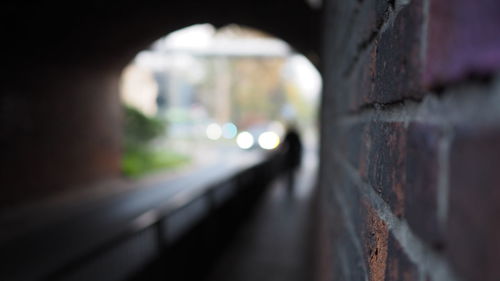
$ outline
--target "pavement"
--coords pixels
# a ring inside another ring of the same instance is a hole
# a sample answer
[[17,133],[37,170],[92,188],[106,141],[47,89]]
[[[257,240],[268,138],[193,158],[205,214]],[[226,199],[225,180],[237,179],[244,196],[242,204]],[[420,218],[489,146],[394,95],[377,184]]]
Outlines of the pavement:
[[317,161],[315,153],[307,153],[304,159],[302,167],[296,175],[296,185],[291,193],[287,191],[287,183],[285,175],[275,182],[264,196],[252,217],[243,225],[210,272],[203,281],[303,281],[312,280],[312,225],[311,206],[312,194],[316,179]]

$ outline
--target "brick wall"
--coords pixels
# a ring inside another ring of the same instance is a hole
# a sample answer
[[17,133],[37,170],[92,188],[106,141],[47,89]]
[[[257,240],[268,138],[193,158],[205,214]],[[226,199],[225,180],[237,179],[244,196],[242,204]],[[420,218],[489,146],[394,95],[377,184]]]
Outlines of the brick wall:
[[321,117],[322,135],[320,194],[322,201],[323,223],[321,280],[499,280],[500,244],[500,169],[500,111],[500,77],[497,72],[500,68],[500,2],[493,0],[366,0],[352,1],[330,0],[325,3],[323,59],[324,91]]
[[18,79],[12,79],[2,85],[2,91],[0,97],[0,142],[1,146],[0,177],[3,188],[0,193],[0,210],[48,197],[68,190],[84,188],[88,185],[100,180],[119,176],[121,172],[121,109],[118,97],[118,76],[109,71],[72,65],[71,67],[47,67],[42,69],[26,68],[22,77]]

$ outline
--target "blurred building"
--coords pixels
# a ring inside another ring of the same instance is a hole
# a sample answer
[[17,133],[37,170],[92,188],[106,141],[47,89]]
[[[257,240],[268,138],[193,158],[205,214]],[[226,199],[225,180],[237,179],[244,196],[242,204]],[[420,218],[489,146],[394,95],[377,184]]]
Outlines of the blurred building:
[[160,87],[153,73],[150,69],[133,64],[131,64],[124,69],[121,84],[121,97],[124,103],[138,109],[149,116],[154,116],[158,111],[157,100],[158,94]]

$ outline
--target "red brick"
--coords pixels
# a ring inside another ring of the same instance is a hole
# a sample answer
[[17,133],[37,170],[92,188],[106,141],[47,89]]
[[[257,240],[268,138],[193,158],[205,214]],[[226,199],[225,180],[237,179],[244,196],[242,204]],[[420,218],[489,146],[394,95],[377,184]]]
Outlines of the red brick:
[[390,1],[382,0],[366,0],[364,1],[347,1],[339,2],[337,6],[338,13],[335,16],[343,20],[342,25],[337,27],[337,37],[339,37],[336,43],[345,52],[345,56],[339,57],[342,72],[347,72],[352,67],[360,53],[374,40],[375,36],[380,30],[382,25],[387,18],[389,11]]
[[374,102],[373,95],[374,97],[375,85],[376,61],[376,46],[371,45],[368,50],[368,51],[361,54],[357,65],[352,72],[347,80],[351,90],[351,94],[348,99],[349,103],[349,110],[355,111],[365,104],[370,104]]
[[402,9],[395,20],[392,26],[387,29],[381,36],[377,43],[376,54],[376,65],[374,77],[375,86],[371,96],[366,97],[365,102],[389,103],[406,98],[418,98],[422,97],[420,72],[421,64],[421,49],[423,17],[422,16],[422,0],[413,0],[410,5]]
[[367,46],[367,51],[361,53],[357,63],[351,71],[347,81],[351,95],[347,97],[349,110],[355,110],[364,105],[378,103],[392,103],[407,98],[420,98],[424,95],[421,89],[421,68],[422,16],[423,9],[421,0],[416,0],[401,10],[395,19],[394,23],[373,40],[373,45]]
[[367,265],[370,281],[377,281],[385,279],[386,265],[388,249],[388,238],[389,232],[386,224],[378,215],[374,209],[366,201],[362,201],[362,205],[365,211],[364,223],[365,225],[363,233],[362,232],[365,252],[365,257],[367,260]]
[[399,216],[403,215],[404,209],[404,190],[406,151],[406,130],[403,123],[397,122],[370,122],[366,128],[367,135],[365,139],[367,152],[365,158],[368,163],[367,180],[378,194],[379,193],[384,201],[389,204],[394,213]]
[[325,88],[326,92],[330,92],[334,95],[336,111],[341,112],[358,109],[359,100],[367,91],[372,80],[370,76],[370,61],[365,51],[371,48],[376,37],[380,30],[382,25],[387,19],[392,1],[364,0],[366,1],[340,1],[335,4],[335,13],[327,18],[335,18],[327,25],[331,25],[335,35],[333,39],[327,40],[328,52],[335,54],[334,59],[331,63],[327,63],[327,67],[331,67],[331,76],[336,77],[335,81],[325,81]]

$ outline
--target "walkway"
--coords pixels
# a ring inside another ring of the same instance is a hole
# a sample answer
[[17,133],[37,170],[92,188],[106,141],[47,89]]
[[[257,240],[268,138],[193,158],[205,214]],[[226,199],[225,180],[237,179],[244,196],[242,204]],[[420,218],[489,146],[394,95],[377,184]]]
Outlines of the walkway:
[[279,179],[269,190],[257,207],[252,217],[241,228],[211,272],[204,281],[300,281],[311,280],[311,236],[312,219],[310,215],[312,192],[316,174],[316,158],[311,154],[305,157],[303,167],[298,175],[296,188],[292,194],[287,193],[285,178]]

